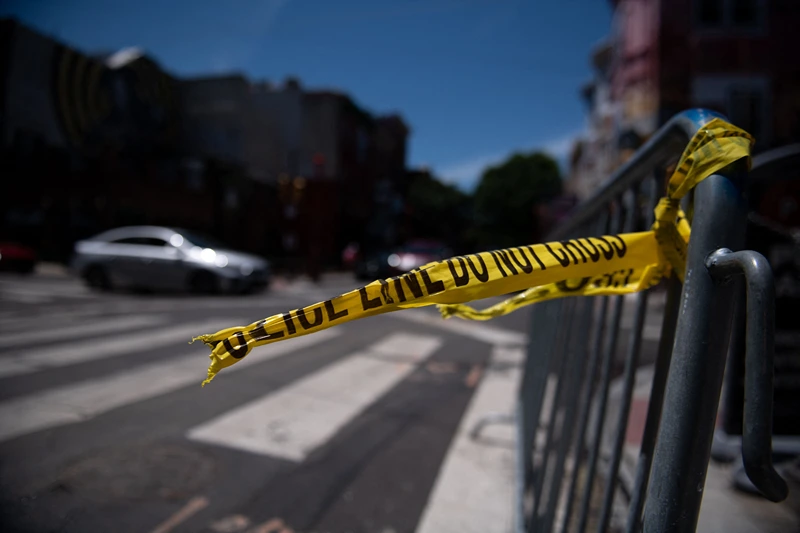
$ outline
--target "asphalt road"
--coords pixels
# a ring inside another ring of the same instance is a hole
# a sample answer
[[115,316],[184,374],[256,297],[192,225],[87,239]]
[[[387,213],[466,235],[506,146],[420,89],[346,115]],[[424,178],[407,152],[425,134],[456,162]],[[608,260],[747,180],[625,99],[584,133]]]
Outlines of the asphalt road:
[[[0,530],[42,532],[345,532],[439,532],[447,530],[500,530],[511,507],[509,474],[511,447],[501,439],[477,451],[465,431],[486,409],[509,409],[517,383],[528,314],[525,310],[484,325],[440,319],[434,310],[409,310],[346,324],[331,330],[258,349],[201,390],[208,360],[205,346],[186,343],[194,335],[242,324],[334,296],[359,285],[346,275],[331,275],[317,285],[304,281],[281,284],[264,294],[241,297],[196,297],[184,295],[97,294],[65,276],[0,277]],[[469,518],[469,509],[484,507],[478,519]]]

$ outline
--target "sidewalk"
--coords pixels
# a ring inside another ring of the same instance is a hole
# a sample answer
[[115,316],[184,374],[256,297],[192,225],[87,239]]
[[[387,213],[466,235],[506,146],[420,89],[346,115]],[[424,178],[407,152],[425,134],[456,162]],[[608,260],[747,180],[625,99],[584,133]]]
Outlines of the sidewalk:
[[40,277],[63,278],[71,277],[72,275],[67,266],[59,263],[49,262],[41,262],[36,265],[34,273],[35,276]]
[[[733,488],[733,474],[737,464],[720,464],[712,461],[709,465],[697,531],[699,533],[795,533],[800,530],[800,483],[784,475],[790,487],[790,494],[786,501],[776,504],[756,495],[745,493]],[[653,371],[653,366],[644,366],[637,371],[635,388],[627,428],[624,455],[620,470],[620,480],[628,490],[632,487],[639,450],[646,417]],[[602,455],[606,458],[610,456],[615,420],[622,393],[622,381],[618,378],[611,386],[602,443]],[[617,518],[624,521],[624,516]]]

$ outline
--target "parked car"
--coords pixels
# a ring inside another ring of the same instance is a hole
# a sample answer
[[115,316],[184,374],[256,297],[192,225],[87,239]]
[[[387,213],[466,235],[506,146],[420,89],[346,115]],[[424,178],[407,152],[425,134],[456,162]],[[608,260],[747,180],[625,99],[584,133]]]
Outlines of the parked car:
[[414,240],[397,249],[388,251],[382,251],[371,254],[357,264],[356,269],[356,277],[361,280],[370,280],[378,278],[386,278],[398,275],[431,262],[445,259],[452,256],[451,250],[441,242],[426,240]]
[[170,290],[188,290],[199,293],[232,292],[247,292],[268,287],[270,279],[270,268],[268,262],[257,256],[232,250],[209,238],[187,230],[153,226],[133,226],[113,229],[77,243],[71,266],[86,282],[90,287],[106,290],[122,286],[145,289]]
[[0,271],[28,274],[33,272],[35,268],[37,260],[37,256],[35,251],[23,245],[13,242],[0,242]]

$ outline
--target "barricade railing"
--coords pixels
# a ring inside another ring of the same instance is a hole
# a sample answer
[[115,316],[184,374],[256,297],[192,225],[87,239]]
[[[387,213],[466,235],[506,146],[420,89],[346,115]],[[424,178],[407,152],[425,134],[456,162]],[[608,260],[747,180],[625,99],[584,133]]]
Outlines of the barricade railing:
[[[529,348],[513,417],[518,431],[514,529],[519,532],[602,533],[608,531],[691,532],[697,525],[736,302],[746,302],[741,312],[745,317],[745,401],[742,446],[743,464],[752,483],[768,500],[781,501],[788,489],[772,466],[771,436],[773,389],[774,286],[770,267],[761,254],[741,249],[747,212],[743,194],[753,137],[711,112],[692,109],[673,118],[657,133],[551,236],[551,242],[476,253],[435,262],[312,305],[197,337],[212,350],[206,385],[222,370],[240,362],[252,349],[376,315],[437,304],[442,316],[484,321],[534,303]],[[628,438],[633,400],[648,401],[638,442]],[[486,309],[475,309],[466,303],[513,293],[517,294]],[[493,415],[477,424],[473,434],[504,417]],[[649,377],[640,368],[643,362],[653,362]],[[629,453],[631,443],[639,443],[638,452]]]
[[[517,438],[514,529],[518,532],[602,533],[606,531],[687,532],[696,529],[715,423],[738,284],[726,281],[735,274],[743,272],[747,289],[746,382],[747,401],[742,455],[749,477],[766,497],[776,502],[786,497],[786,485],[771,466],[773,284],[768,263],[756,252],[729,252],[742,248],[747,209],[742,192],[747,169],[741,161],[704,180],[683,203],[693,217],[684,285],[674,275],[655,288],[632,295],[565,298],[534,305],[529,346],[515,415]],[[548,241],[650,230],[653,223],[653,210],[665,191],[669,172],[696,131],[719,114],[693,109],[673,117],[551,235]],[[637,386],[651,389],[635,467],[622,469],[633,396]],[[637,376],[643,354],[652,365],[650,374]]]

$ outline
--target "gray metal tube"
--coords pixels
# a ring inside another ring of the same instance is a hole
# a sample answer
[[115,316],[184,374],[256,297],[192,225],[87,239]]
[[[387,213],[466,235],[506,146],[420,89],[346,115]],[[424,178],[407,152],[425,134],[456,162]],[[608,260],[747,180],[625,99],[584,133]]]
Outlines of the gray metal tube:
[[603,343],[606,318],[610,297],[604,295],[601,300],[598,323],[591,340],[591,354],[586,379],[585,389],[579,391],[581,395],[578,419],[578,435],[574,443],[573,456],[573,467],[570,477],[566,499],[565,517],[560,533],[567,533],[572,511],[580,468],[582,463],[584,443],[591,409],[591,402],[597,370]]
[[[603,355],[597,414],[593,428],[593,436],[594,440],[591,446],[585,487],[583,491],[579,520],[578,533],[585,533],[588,522],[594,479],[596,473],[603,430],[605,422],[606,408],[610,383],[611,369],[616,351],[624,300],[624,296],[614,296],[613,301],[611,319]],[[625,202],[620,199],[615,220],[615,228],[619,227],[622,221]],[[624,227],[624,231],[630,231],[633,226],[633,213],[630,213]]]
[[[535,306],[531,319],[531,333],[520,392],[516,411],[518,432],[518,442],[515,509],[515,527],[518,532],[526,531],[525,499],[532,480],[532,458],[535,434],[538,424],[546,381],[553,352],[551,348],[555,338],[555,324],[562,301],[552,301]],[[531,341],[533,338],[541,340],[541,345]]]
[[580,384],[583,378],[583,374],[586,368],[582,361],[586,353],[587,339],[581,335],[591,328],[591,315],[593,300],[583,297],[579,303],[581,307],[580,316],[576,330],[572,335],[568,357],[569,361],[567,369],[569,377],[561,394],[566,396],[566,402],[559,440],[554,469],[551,478],[546,509],[541,522],[541,531],[551,531],[556,509],[561,492],[561,486],[565,464],[566,455],[570,445],[575,425],[574,417],[578,402]]
[[655,450],[652,471],[644,514],[643,531],[663,533],[674,532],[695,532],[702,497],[727,350],[734,296],[731,291],[719,291],[705,266],[705,260],[711,252],[723,247],[740,248],[743,242],[746,206],[741,189],[744,174],[739,174],[730,179],[719,175],[712,175],[697,186],[695,196],[695,210],[673,355],[664,400],[666,404]]
[[706,263],[712,276],[722,280],[736,274],[744,274],[746,290],[746,349],[744,425],[742,450],[745,470],[749,478],[765,497],[774,502],[784,501],[788,494],[787,485],[774,469],[772,462],[773,382],[774,366],[774,325],[775,301],[773,276],[769,263],[763,255],[753,251],[731,252],[722,248],[710,255]]
[[594,217],[618,196],[626,191],[634,184],[644,179],[655,166],[664,163],[665,159],[681,153],[692,136],[704,125],[714,118],[726,118],[715,112],[703,109],[691,109],[675,115],[657,131],[653,134],[647,142],[637,150],[634,156],[613,173],[590,198],[580,204],[575,208],[566,222],[558,227],[548,236],[547,240],[561,240]]
[[647,307],[648,293],[644,292],[637,295],[635,315],[625,361],[622,398],[619,406],[611,458],[605,483],[605,488],[601,514],[597,529],[598,533],[605,532],[610,521],[613,500],[616,489],[619,467],[621,460],[634,386],[640,351],[643,326]]
[[665,388],[670,365],[677,321],[682,286],[679,280],[673,276],[667,281],[667,294],[658,349],[656,359],[645,425],[641,443],[630,507],[626,525],[626,533],[638,533],[641,526],[641,517],[646,495],[645,490],[649,480],[654,447],[661,418]]
[[565,376],[568,369],[569,356],[570,334],[575,311],[575,298],[565,299],[562,309],[564,314],[559,323],[559,340],[554,351],[556,356],[561,358],[558,364],[556,390],[553,397],[546,434],[545,445],[543,450],[541,467],[534,473],[534,501],[536,510],[533,514],[533,522],[538,520],[537,512],[542,508],[544,482],[546,474],[553,441],[558,411],[563,397],[563,392],[566,379]]

